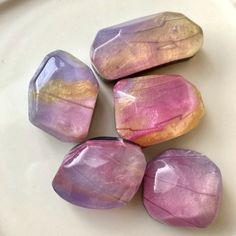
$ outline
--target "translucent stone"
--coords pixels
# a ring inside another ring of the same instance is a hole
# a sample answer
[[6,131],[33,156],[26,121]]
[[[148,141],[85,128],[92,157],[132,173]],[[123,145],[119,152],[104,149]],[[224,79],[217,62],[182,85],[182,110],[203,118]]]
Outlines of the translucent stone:
[[143,195],[145,207],[151,217],[163,223],[175,226],[189,227],[204,228],[211,224],[215,218],[219,209],[222,192],[222,180],[219,168],[210,160],[205,156],[195,151],[180,149],[171,149],[166,151],[149,163],[146,170],[144,180],[144,191]]
[[204,115],[204,107],[200,93],[195,86],[194,86],[182,77],[178,75],[152,75],[150,76],[146,76],[120,80],[116,84],[114,88],[115,110],[115,114],[116,128],[120,136],[126,139],[136,143],[143,147],[148,146],[166,141],[184,134],[196,127]]
[[94,67],[100,76],[107,80],[115,80],[148,69],[171,62],[189,58],[195,55],[201,47],[203,42],[203,34],[202,30],[199,26],[182,14],[171,12],[165,12],[156,14],[130,21],[103,29],[98,32],[91,48],[91,59]]
[[30,82],[29,89],[29,120],[36,126],[59,139],[68,142],[77,142],[82,140],[86,137],[89,130],[91,120],[98,93],[98,83],[91,69],[82,62],[71,55],[63,51],[55,51],[46,56]]
[[140,147],[124,140],[115,138],[96,138],[98,139],[89,140],[75,147],[65,158],[54,179],[52,184],[54,189],[60,197],[73,204],[83,207],[101,209],[107,209],[121,207],[128,203],[133,198],[139,187],[143,178],[146,166],[146,161],[143,153]]

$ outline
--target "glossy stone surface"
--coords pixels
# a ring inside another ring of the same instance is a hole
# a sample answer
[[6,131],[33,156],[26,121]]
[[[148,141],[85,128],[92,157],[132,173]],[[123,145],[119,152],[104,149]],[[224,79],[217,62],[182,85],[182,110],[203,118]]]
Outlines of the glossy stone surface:
[[98,93],[98,84],[92,70],[82,62],[71,55],[63,51],[55,51],[46,56],[30,82],[29,89],[29,120],[36,126],[59,139],[68,142],[77,142],[85,138],[87,135],[92,117]]
[[149,76],[146,76],[120,80],[114,87],[115,113],[116,128],[120,136],[128,140],[130,140],[144,147],[165,141],[176,137],[188,132],[198,125],[204,113],[204,108],[200,93],[194,86],[182,77],[178,75],[153,75]]
[[89,140],[84,143],[77,146],[73,149],[70,152],[65,158],[54,179],[52,184],[54,189],[60,197],[71,203],[82,207],[100,209],[107,209],[121,207],[129,202],[133,197],[137,191],[141,183],[145,171],[146,161],[143,153],[140,147],[134,144],[115,138],[99,138],[97,139]]
[[103,29],[98,32],[91,48],[91,59],[94,67],[100,75],[102,77],[107,80],[115,80],[148,69],[171,62],[184,59],[189,58],[196,54],[201,47],[203,42],[203,34],[202,30],[199,26],[182,14],[171,12],[165,12],[133,20],[128,22]]
[[215,219],[220,205],[220,201],[222,193],[222,180],[220,170],[214,163],[205,156],[195,151],[180,149],[171,149],[166,151],[148,164],[145,174],[144,181],[144,205],[151,217],[163,223],[175,226],[190,227],[205,228]]

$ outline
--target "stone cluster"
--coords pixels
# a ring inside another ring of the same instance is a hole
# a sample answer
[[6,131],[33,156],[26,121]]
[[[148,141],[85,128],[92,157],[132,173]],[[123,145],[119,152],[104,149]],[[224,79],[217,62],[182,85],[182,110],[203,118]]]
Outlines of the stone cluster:
[[[151,68],[192,57],[199,51],[203,42],[203,33],[201,28],[183,14],[171,12],[163,12],[99,30],[92,44],[90,53],[92,65],[100,77],[109,81],[119,80],[113,88],[116,129],[121,138],[107,137],[99,137],[85,141],[77,145],[66,155],[53,180],[52,185],[56,193],[65,200],[71,203],[82,207],[98,209],[107,209],[121,207],[127,204],[135,195],[143,180],[143,200],[145,208],[151,217],[160,222],[175,226],[202,228],[207,227],[215,218],[219,209],[222,192],[222,180],[219,168],[205,156],[197,152],[183,149],[170,149],[158,156],[146,166],[146,160],[141,148],[160,143],[175,138],[188,132],[198,125],[204,114],[204,106],[200,92],[195,86],[179,75],[156,75],[138,76],[134,74]],[[31,123],[48,133],[65,142],[79,143],[87,138],[99,90],[98,82],[91,69],[81,61],[68,53],[63,51],[55,51],[46,56],[30,82],[29,89],[29,107],[28,112]]]

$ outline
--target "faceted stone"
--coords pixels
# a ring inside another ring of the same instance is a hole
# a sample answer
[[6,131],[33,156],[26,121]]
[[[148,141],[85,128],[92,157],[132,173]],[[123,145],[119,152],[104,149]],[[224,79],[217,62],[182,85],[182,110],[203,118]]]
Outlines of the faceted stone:
[[36,126],[59,139],[68,142],[77,142],[85,138],[88,132],[92,116],[98,93],[98,83],[91,69],[82,62],[71,55],[63,51],[54,51],[45,57],[45,58],[30,82],[29,89],[29,120]]
[[203,34],[202,30],[199,26],[182,14],[171,12],[165,12],[133,20],[128,22],[103,29],[98,32],[91,48],[91,59],[94,67],[100,76],[107,80],[114,80],[125,77],[132,74],[164,64],[192,57],[196,54],[201,47],[203,42]]
[[139,146],[123,140],[115,138],[98,138],[96,139],[89,140],[75,147],[65,158],[54,179],[52,184],[55,191],[65,200],[71,203],[82,207],[100,209],[107,209],[121,207],[129,202],[133,197],[137,191],[142,181],[146,165],[146,161],[141,149]]
[[214,163],[205,156],[195,151],[180,149],[171,149],[166,151],[148,164],[145,174],[144,181],[144,205],[151,217],[163,223],[175,226],[189,227],[204,228],[208,226],[215,218],[219,209],[222,192],[222,182],[220,170],[218,168]]
[[143,147],[159,143],[176,137],[186,133],[196,127],[203,116],[204,112],[204,108],[201,96],[198,90],[194,86],[179,75],[153,75],[149,76],[146,76],[120,80],[114,87],[115,109],[115,114],[116,128],[120,136],[126,139],[136,143]]

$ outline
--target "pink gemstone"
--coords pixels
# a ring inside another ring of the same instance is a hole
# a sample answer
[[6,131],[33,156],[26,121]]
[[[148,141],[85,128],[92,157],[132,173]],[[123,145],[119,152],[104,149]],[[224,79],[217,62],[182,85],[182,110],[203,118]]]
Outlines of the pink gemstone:
[[69,54],[63,51],[55,51],[46,56],[30,82],[29,89],[29,118],[31,123],[48,133],[63,141],[70,142],[78,142],[82,140],[86,137],[89,130],[91,120],[98,93],[98,83],[91,69],[81,61]]
[[94,67],[100,75],[102,77],[107,80],[114,80],[125,77],[135,73],[161,65],[183,59],[191,57],[197,53],[202,46],[203,38],[202,30],[199,26],[182,14],[173,12],[164,12],[152,15],[133,20],[103,29],[98,32],[91,48],[91,59]]
[[140,147],[132,143],[115,138],[97,138],[95,139],[89,140],[73,148],[65,158],[54,179],[52,184],[54,189],[62,198],[71,203],[80,206],[88,208],[105,209],[121,207],[129,202],[133,198],[139,187],[143,178],[146,166],[146,161],[143,153]]
[[151,76],[146,76],[120,80],[114,87],[115,109],[116,128],[120,136],[125,139],[130,140],[144,147],[165,141],[176,137],[186,133],[196,127],[203,116],[204,112],[204,108],[201,96],[198,90],[190,83],[182,77],[178,75],[149,75]]
[[220,170],[218,168],[214,163],[205,156],[195,151],[180,149],[171,149],[166,151],[148,164],[145,174],[144,181],[144,205],[150,216],[159,221],[174,226],[206,228],[215,218],[219,209],[222,192],[222,182]]

